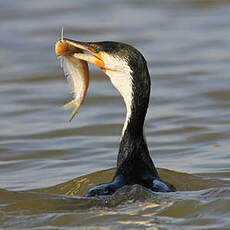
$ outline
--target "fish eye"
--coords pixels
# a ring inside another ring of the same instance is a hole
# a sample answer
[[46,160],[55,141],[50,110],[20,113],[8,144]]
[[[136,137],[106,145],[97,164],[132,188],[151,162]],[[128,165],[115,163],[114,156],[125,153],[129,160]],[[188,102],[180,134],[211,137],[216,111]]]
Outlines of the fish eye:
[[99,53],[100,52],[100,48],[99,47],[95,47],[94,49],[96,53]]

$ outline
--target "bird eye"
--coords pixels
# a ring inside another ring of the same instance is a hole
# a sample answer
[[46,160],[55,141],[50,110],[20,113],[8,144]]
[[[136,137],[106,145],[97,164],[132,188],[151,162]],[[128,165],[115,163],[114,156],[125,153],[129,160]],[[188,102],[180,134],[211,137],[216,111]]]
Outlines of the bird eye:
[[94,49],[96,53],[99,53],[100,52],[100,48],[99,47],[95,47]]

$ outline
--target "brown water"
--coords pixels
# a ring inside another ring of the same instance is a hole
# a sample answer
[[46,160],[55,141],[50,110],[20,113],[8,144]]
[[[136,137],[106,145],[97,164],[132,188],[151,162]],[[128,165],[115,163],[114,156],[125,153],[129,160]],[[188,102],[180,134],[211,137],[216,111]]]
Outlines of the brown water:
[[[230,0],[199,0],[117,1],[96,0],[86,1],[62,0],[48,1],[10,1],[0,1],[0,101],[1,107],[0,118],[0,228],[21,229],[149,229],[230,229],[230,95]],[[124,187],[120,192],[111,197],[86,199],[82,197],[92,185],[110,180],[113,174],[121,130],[125,115],[124,105],[119,95],[114,89],[105,75],[99,70],[90,65],[90,87],[86,101],[79,114],[71,123],[67,122],[71,111],[63,111],[59,108],[71,98],[65,78],[54,53],[54,44],[59,37],[63,25],[66,37],[82,41],[115,40],[125,42],[137,47],[147,59],[152,81],[151,103],[149,108],[145,126],[145,132],[151,155],[160,172],[163,178],[175,185],[179,191],[171,194],[154,194],[139,186]]]

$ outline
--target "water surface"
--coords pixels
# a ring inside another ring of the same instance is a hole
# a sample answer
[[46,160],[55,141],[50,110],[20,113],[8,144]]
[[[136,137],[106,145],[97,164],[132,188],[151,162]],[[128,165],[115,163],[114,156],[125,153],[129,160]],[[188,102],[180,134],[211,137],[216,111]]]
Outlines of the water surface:
[[[229,145],[230,129],[230,86],[229,81],[230,63],[230,24],[229,20],[230,10],[229,1],[180,0],[148,1],[107,1],[103,0],[91,1],[23,1],[0,1],[0,87],[1,97],[0,128],[0,223],[2,228],[66,229],[73,227],[92,229],[96,227],[100,229],[194,229],[228,229],[230,225],[230,188]],[[113,87],[104,73],[90,65],[90,86],[86,100],[77,117],[69,124],[70,111],[64,111],[59,108],[71,99],[69,88],[54,52],[54,44],[59,38],[62,25],[67,38],[85,41],[114,40],[128,43],[138,48],[144,55],[147,60],[152,82],[152,88],[150,104],[145,125],[145,133],[151,155],[162,176],[174,184],[181,191],[171,194],[158,194],[150,193],[139,186],[127,187],[114,196],[103,199],[87,199],[82,197],[88,188],[95,184],[110,180],[113,174],[122,126],[125,118],[125,107],[118,93]]]

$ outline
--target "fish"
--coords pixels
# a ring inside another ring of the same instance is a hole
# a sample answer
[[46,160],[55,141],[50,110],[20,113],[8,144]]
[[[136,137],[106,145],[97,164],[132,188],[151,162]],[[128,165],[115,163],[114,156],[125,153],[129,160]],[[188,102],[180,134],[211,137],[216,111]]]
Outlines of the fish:
[[[61,57],[61,65],[63,68],[68,77],[67,79],[70,79],[70,83],[72,90],[73,96],[73,100],[63,106],[64,109],[69,109],[73,108],[73,110],[69,120],[70,123],[72,120],[78,112],[80,108],[83,103],[86,96],[89,84],[89,74],[88,63],[85,61],[78,58],[76,58],[84,52],[80,49],[72,45],[73,44],[69,41],[62,38],[55,44],[55,51],[56,55]],[[64,66],[63,63],[63,58],[64,60]]]

